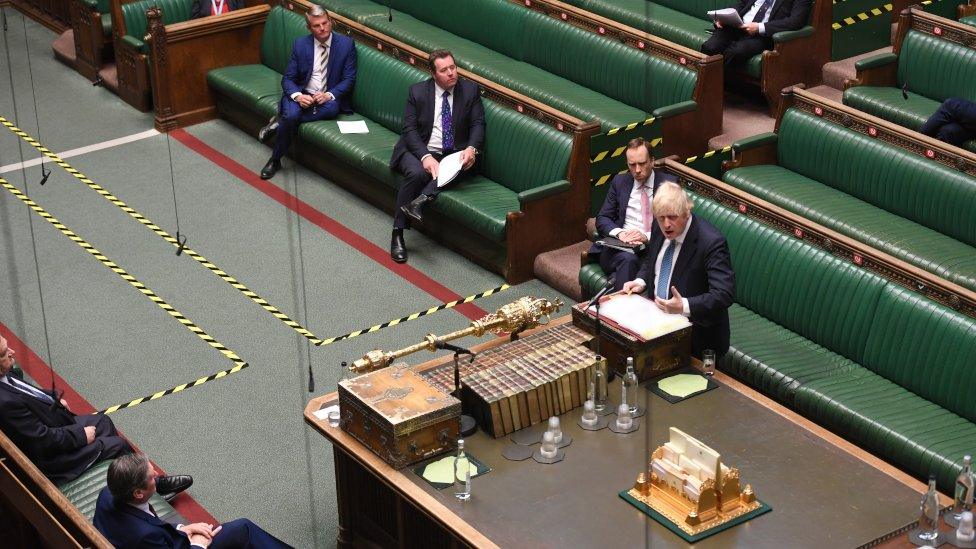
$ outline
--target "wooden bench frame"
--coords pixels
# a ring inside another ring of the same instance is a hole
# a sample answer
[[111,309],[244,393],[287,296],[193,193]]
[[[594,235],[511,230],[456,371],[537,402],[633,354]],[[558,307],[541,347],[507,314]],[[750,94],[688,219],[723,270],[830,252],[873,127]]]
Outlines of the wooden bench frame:
[[58,34],[62,33],[70,27],[70,4],[72,0],[2,0],[0,5],[9,5],[14,7],[22,13]]
[[705,151],[710,138],[722,133],[722,121],[724,101],[722,60],[720,56],[710,56],[558,0],[509,0],[513,3],[600,36],[623,43],[650,56],[661,58],[688,68],[697,74],[697,82],[692,98],[697,104],[696,110],[677,115],[661,119],[664,154],[675,154],[686,157]]
[[103,32],[101,20],[101,12],[79,0],[70,0],[70,18],[76,54],[75,69],[86,78],[94,82],[98,80],[98,72],[109,59],[113,57],[114,48],[111,36],[106,37]]

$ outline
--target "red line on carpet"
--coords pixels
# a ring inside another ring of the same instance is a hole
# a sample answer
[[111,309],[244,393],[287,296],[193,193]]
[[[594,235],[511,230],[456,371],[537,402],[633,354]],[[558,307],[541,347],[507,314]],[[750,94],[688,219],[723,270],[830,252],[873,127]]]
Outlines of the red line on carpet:
[[[444,302],[454,301],[462,297],[417,269],[406,264],[399,264],[391,260],[388,251],[376,245],[357,233],[269,181],[264,180],[244,166],[182,129],[170,131],[171,136],[187,147],[219,166],[240,180],[273,199],[347,244],[427,293]],[[486,315],[486,311],[471,303],[457,305],[456,310],[472,320],[476,320]]]
[[[43,387],[53,379],[57,390],[63,392],[62,397],[73,412],[80,415],[94,413],[97,409],[77,392],[4,324],[0,321],[0,334],[8,341],[8,345],[17,354],[17,363],[23,371],[29,375],[37,384]],[[217,520],[188,493],[182,493],[171,504],[181,515],[191,523],[202,522],[213,524],[218,524]],[[129,438],[125,438],[137,451],[141,451]],[[154,465],[161,474],[166,474],[155,462]]]

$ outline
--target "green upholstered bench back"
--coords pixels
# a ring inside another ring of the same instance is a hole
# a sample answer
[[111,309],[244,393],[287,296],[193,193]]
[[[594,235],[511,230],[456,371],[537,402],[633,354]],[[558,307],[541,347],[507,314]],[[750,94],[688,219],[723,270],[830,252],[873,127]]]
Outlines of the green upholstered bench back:
[[355,112],[381,124],[388,129],[399,134],[402,128],[402,121],[405,103],[410,86],[427,78],[428,74],[421,70],[369,47],[357,43],[357,84],[353,89],[352,101]]
[[736,2],[729,0],[655,0],[654,3],[665,6],[670,8],[704,20],[708,20],[707,11],[715,10],[735,6]]
[[523,60],[522,36],[523,19],[525,8],[506,1],[492,0],[425,0],[421,2],[414,0],[374,0],[408,14],[420,20],[472,41],[517,60]]
[[[93,518],[99,493],[107,484],[106,476],[108,467],[113,460],[103,460],[94,465],[75,480],[61,484],[57,487],[73,505],[89,520]],[[175,509],[159,495],[155,494],[149,501],[161,519],[167,522],[182,522]]]
[[481,169],[483,175],[517,193],[557,181],[565,179],[572,147],[571,136],[541,123],[530,117],[489,101],[484,101],[486,130],[485,151]]
[[912,392],[971,421],[976,421],[976,402],[971,390],[976,384],[976,369],[972,360],[976,355],[976,320],[895,285],[889,285],[882,294],[867,344],[863,365]]
[[857,268],[790,236],[772,229],[712,201],[695,197],[695,213],[711,222],[726,236],[736,276],[736,302],[778,324],[855,361],[859,361],[864,353],[865,337],[872,323],[879,298],[886,283],[883,279]]
[[261,60],[263,64],[281,74],[285,72],[291,53],[292,44],[298,38],[309,33],[305,18],[301,15],[285,9],[277,5],[271,11],[265,23],[261,44]]
[[976,49],[943,39],[930,34],[911,30],[906,36],[899,53],[898,66],[898,85],[903,87],[907,79],[909,91],[940,102],[952,97],[960,97],[976,102]]
[[122,5],[121,9],[127,35],[134,37],[141,41],[146,35],[148,26],[146,12],[150,7],[158,6],[162,11],[164,25],[189,20],[191,16],[192,4],[191,0],[136,0],[138,1]]
[[779,130],[778,159],[781,166],[956,239],[972,245],[976,242],[976,180],[964,174],[918,155],[861,134],[797,109],[789,109],[784,115]]

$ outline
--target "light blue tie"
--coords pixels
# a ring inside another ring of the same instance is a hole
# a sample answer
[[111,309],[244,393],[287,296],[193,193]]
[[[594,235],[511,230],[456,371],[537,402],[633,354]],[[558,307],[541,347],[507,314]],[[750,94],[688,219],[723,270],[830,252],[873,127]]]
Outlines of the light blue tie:
[[675,248],[677,243],[673,239],[670,244],[666,249],[663,257],[659,274],[656,293],[657,297],[667,300],[669,298],[668,283],[670,279]]
[[9,384],[19,390],[47,403],[53,403],[54,401],[52,397],[46,393],[12,376],[8,375],[6,378]]

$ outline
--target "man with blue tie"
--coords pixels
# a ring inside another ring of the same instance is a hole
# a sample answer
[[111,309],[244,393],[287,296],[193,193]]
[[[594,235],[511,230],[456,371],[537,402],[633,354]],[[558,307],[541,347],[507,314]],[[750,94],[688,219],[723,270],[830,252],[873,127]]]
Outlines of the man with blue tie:
[[739,0],[736,9],[744,24],[736,28],[723,27],[719,22],[715,21],[713,34],[702,46],[701,51],[710,55],[723,54],[726,68],[740,68],[755,55],[773,48],[773,35],[782,31],[798,30],[807,24],[812,6],[813,0]]
[[[0,428],[53,483],[58,484],[74,480],[97,461],[114,458],[132,452],[132,448],[118,433],[111,419],[103,414],[77,416],[68,410],[66,403],[53,393],[42,390],[12,374],[15,354],[4,337],[0,336]],[[160,494],[173,495],[184,490],[193,483],[189,476],[160,477]]]
[[261,179],[270,179],[281,167],[280,160],[288,151],[294,132],[301,123],[336,118],[339,113],[352,113],[351,96],[357,74],[355,45],[353,39],[332,32],[332,20],[321,6],[315,5],[306,15],[307,25],[312,34],[296,39],[292,46],[291,56],[282,79],[283,95],[280,102],[278,116],[259,132],[259,140],[266,141],[272,134],[278,133],[271,158],[260,172]]
[[[404,113],[403,128],[390,160],[390,168],[403,175],[397,197],[391,246],[391,258],[398,263],[407,262],[407,252],[402,232],[409,227],[409,218],[420,223],[423,209],[437,198],[438,193],[445,188],[437,185],[440,163],[444,157],[460,151],[462,168],[469,175],[484,144],[485,132],[484,111],[477,83],[459,78],[454,58],[449,50],[436,50],[429,56],[429,67],[433,77],[410,87]],[[456,184],[463,174],[451,182]]]
[[651,238],[654,222],[651,204],[655,190],[665,181],[676,181],[677,177],[652,168],[654,157],[646,141],[642,138],[636,138],[628,142],[625,152],[628,172],[616,175],[611,181],[602,207],[596,218],[596,230],[601,237],[611,236],[637,248],[631,251],[621,250],[594,244],[588,252],[591,257],[598,257],[603,271],[614,279],[614,291],[621,290],[625,282],[634,279],[639,269],[642,255],[637,249],[644,249]]
[[733,301],[735,290],[735,278],[725,237],[710,222],[691,214],[692,203],[683,189],[677,184],[668,182],[662,184],[656,192],[653,202],[654,213],[660,230],[654,232],[637,278],[624,284],[623,292],[643,292],[646,288],[652,293],[656,304],[663,312],[686,315],[692,323],[692,354],[700,359],[702,350],[712,349],[719,358],[728,351],[730,339],[728,309]]

